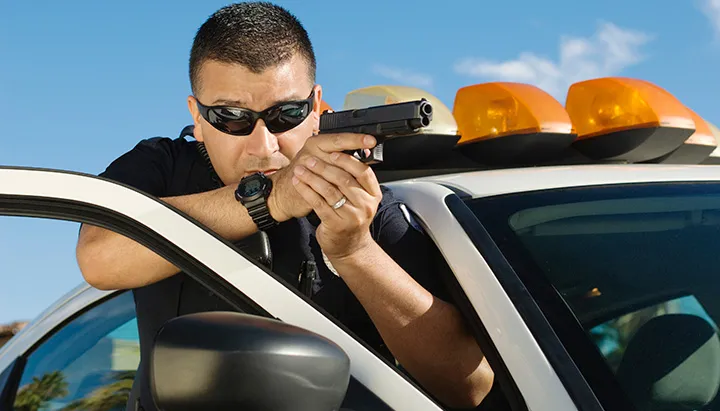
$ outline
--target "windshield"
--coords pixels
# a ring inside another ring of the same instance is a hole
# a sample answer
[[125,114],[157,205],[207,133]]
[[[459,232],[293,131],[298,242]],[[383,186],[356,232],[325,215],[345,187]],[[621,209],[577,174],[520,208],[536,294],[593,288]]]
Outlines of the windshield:
[[674,183],[670,184],[632,185],[560,190],[469,200],[468,205],[483,224],[545,315],[594,390],[605,395],[619,394],[636,405],[638,410],[720,410],[720,343],[717,324],[720,320],[720,183]]

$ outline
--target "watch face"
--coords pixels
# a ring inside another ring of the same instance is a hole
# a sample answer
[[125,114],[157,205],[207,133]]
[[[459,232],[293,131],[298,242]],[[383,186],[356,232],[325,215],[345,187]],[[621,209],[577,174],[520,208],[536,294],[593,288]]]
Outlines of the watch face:
[[255,197],[263,193],[271,182],[268,178],[263,175],[257,172],[256,174],[249,176],[242,180],[236,192],[236,196],[240,195],[239,196],[249,201],[253,197]]
[[260,193],[264,185],[259,178],[253,178],[245,183],[242,187],[242,197],[251,197]]

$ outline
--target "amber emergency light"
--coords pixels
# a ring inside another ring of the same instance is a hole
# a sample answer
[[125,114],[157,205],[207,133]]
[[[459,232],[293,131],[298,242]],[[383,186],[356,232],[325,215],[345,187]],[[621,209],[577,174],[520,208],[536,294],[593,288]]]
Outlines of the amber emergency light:
[[412,167],[424,164],[450,153],[459,140],[457,124],[449,108],[436,97],[424,90],[415,87],[403,86],[376,85],[354,90],[347,94],[344,101],[343,110],[358,109],[425,99],[432,105],[433,118],[429,126],[421,129],[418,133],[389,139],[384,142],[383,155],[383,162],[373,167],[380,170],[394,168]]
[[610,160],[624,162],[642,162],[660,158],[679,148],[695,131],[695,124],[689,110],[672,95],[665,90],[644,80],[616,77],[606,77],[574,83],[569,89],[566,101],[566,109],[578,134],[578,138],[572,147],[593,160]]
[[672,164],[700,164],[704,161],[717,149],[718,145],[716,138],[713,134],[708,123],[696,113],[688,108],[692,116],[696,130],[679,148],[664,156],[651,162],[653,163]]
[[322,113],[329,110],[330,111],[332,111],[332,109],[328,103],[323,100],[321,100],[320,107],[320,113]]
[[561,103],[547,93],[533,85],[509,82],[491,82],[462,87],[456,94],[453,111],[461,137],[458,143],[458,150],[474,161],[486,164],[506,164],[534,162],[545,160],[558,156],[566,150],[576,138],[571,120]]
[[[717,147],[701,164],[709,164],[716,165],[720,164],[720,147]],[[712,123],[706,121],[707,124],[716,141],[720,142],[720,129]]]

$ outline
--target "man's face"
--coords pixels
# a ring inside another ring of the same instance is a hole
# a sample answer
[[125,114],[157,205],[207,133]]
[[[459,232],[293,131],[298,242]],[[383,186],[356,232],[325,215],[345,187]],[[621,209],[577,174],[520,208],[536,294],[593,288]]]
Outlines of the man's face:
[[[199,141],[204,142],[217,173],[226,185],[237,184],[241,178],[257,171],[262,171],[268,174],[286,166],[317,128],[320,114],[321,88],[312,84],[308,77],[308,66],[305,60],[297,56],[287,62],[270,68],[259,74],[255,74],[243,66],[209,61],[204,62],[200,70],[197,95],[188,97],[188,106],[194,120],[195,128],[194,136]],[[298,126],[288,131],[273,134],[268,129],[263,120],[258,120],[251,134],[242,136],[233,136],[216,129],[201,116],[195,98],[206,106],[222,105],[249,109],[259,112],[278,103],[307,99],[315,87],[313,109],[309,116]]]

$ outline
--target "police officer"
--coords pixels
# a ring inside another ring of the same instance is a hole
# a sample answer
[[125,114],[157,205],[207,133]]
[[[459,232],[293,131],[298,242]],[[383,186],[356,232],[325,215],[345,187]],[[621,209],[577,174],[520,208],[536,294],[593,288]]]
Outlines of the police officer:
[[[304,287],[311,298],[379,352],[398,362],[411,376],[443,402],[452,407],[473,408],[486,396],[494,380],[492,371],[456,309],[448,300],[432,260],[438,251],[388,189],[380,186],[372,169],[342,151],[372,148],[376,142],[372,136],[347,134],[317,135],[322,89],[315,81],[316,62],[309,36],[298,20],[283,8],[262,1],[228,5],[215,13],[199,28],[190,52],[189,71],[192,94],[186,99],[194,127],[194,139],[147,138],[111,163],[101,175],[132,186],[178,208],[230,241],[237,242],[261,232],[268,235],[273,255],[273,271],[296,285],[299,270],[306,274]],[[140,331],[141,361],[134,389],[144,410],[153,409],[147,383],[147,358],[153,337],[163,323],[177,315],[201,311],[230,309],[170,263],[124,236],[86,224],[81,229],[77,250],[78,263],[86,281],[97,289],[133,289]],[[318,223],[307,218],[316,214]]]

